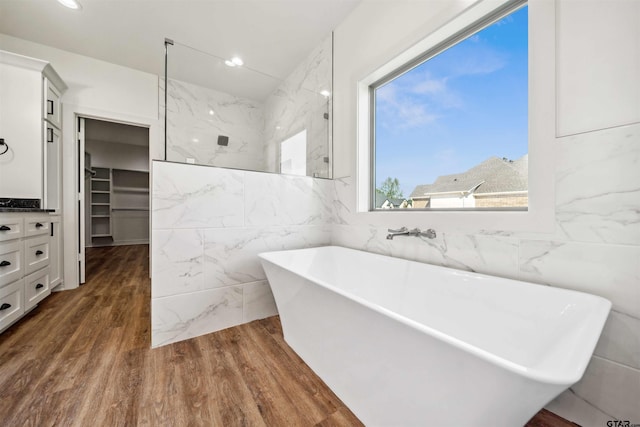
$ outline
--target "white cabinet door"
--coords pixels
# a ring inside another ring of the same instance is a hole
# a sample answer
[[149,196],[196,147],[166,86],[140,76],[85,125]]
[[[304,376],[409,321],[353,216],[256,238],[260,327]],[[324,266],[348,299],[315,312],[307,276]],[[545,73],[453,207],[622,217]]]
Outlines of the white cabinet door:
[[46,158],[43,163],[44,187],[44,208],[59,210],[61,205],[61,161],[60,157],[61,139],[61,131],[54,127],[46,121],[43,122],[44,136],[43,152]]
[[24,302],[25,310],[28,310],[33,307],[39,302],[51,294],[49,283],[50,281],[48,268],[44,268],[24,278]]
[[42,170],[42,117],[41,113],[42,105],[42,76],[40,72],[17,67],[0,63],[0,138],[4,139],[9,148],[9,152],[2,156],[2,163],[0,167],[0,193],[1,197],[16,198],[41,199],[43,191],[42,186],[43,179]]
[[18,280],[10,285],[0,288],[0,332],[22,316],[24,313],[24,299],[23,295],[24,291],[24,280]]
[[63,260],[63,253],[62,225],[61,218],[57,216],[53,216],[51,219],[50,253],[50,267],[49,269],[50,273],[49,277],[50,283],[50,288],[52,289],[57,286],[62,282]]
[[35,236],[42,235],[46,235],[50,233],[50,221],[48,216],[39,216],[35,217],[25,217],[25,237]]
[[0,286],[10,283],[22,277],[23,273],[23,261],[22,242],[18,240],[0,243]]
[[44,80],[44,88],[45,100],[43,117],[52,124],[59,129],[61,128],[61,122],[62,118],[61,109],[61,93],[46,77]]
[[23,218],[15,215],[8,215],[6,216],[0,216],[0,241],[6,241],[10,240],[17,239],[23,236],[24,232],[23,227]]
[[49,252],[50,236],[42,236],[26,239],[24,241],[24,251],[25,267],[24,274],[29,274],[49,265]]

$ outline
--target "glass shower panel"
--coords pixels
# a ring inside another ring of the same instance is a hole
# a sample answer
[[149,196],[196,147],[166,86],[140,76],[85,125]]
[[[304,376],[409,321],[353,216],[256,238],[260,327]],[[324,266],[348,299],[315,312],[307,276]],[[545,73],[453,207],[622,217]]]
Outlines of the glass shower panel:
[[[166,85],[162,82],[161,87],[167,91],[165,110],[164,93],[160,95],[161,112],[166,115],[165,160],[230,168],[331,178],[331,43],[330,36],[286,77],[278,78],[251,68],[250,64],[237,65],[230,58],[226,59],[177,43],[167,46],[167,68]],[[303,131],[306,135],[306,167],[282,168],[282,143]]]

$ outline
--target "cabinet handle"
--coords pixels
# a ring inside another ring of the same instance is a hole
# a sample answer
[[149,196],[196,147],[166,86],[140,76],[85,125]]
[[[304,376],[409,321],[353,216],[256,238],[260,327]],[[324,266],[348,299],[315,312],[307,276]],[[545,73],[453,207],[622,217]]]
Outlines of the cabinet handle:
[[11,229],[11,228],[5,225],[1,225],[3,226],[0,226],[0,231],[10,231]]
[[44,285],[39,283],[35,286],[35,289],[40,289],[44,287]]
[[3,267],[11,265],[11,262],[4,260],[0,262],[0,267]]
[[40,250],[37,250],[35,253],[36,256],[42,255],[44,252]]
[[53,129],[51,128],[47,128],[47,142],[49,143],[53,143]]
[[36,229],[37,228],[39,228],[43,227],[43,224],[42,224],[38,222],[38,223],[35,224]]
[[11,307],[11,304],[5,303],[3,303],[0,307],[0,311],[3,310],[5,310]]
[[52,100],[47,100],[47,115],[53,115],[54,113],[54,101]]

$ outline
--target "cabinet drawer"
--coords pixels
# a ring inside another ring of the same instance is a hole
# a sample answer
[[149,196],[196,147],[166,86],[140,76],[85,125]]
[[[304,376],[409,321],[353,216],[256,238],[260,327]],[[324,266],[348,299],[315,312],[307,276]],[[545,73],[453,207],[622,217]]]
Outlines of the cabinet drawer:
[[45,77],[44,82],[45,101],[44,106],[43,117],[52,124],[58,128],[61,128],[61,100],[60,102],[61,94]]
[[15,239],[22,237],[24,233],[23,224],[23,218],[16,216],[0,216],[0,242]]
[[23,296],[24,284],[24,280],[19,280],[6,287],[0,288],[0,331],[4,330],[8,326],[24,314]]
[[22,277],[23,275],[23,256],[22,251],[23,247],[21,241],[8,241],[10,242],[0,243],[0,286],[2,286],[12,282]]
[[44,216],[40,217],[31,217],[25,218],[25,237],[34,236],[48,234],[50,233],[50,220],[48,216]]
[[43,236],[34,238],[26,239],[24,241],[24,245],[25,275],[33,272],[49,265],[50,249],[50,236]]
[[52,293],[49,286],[49,268],[44,268],[24,278],[24,302],[25,310],[28,310],[38,304],[42,300]]

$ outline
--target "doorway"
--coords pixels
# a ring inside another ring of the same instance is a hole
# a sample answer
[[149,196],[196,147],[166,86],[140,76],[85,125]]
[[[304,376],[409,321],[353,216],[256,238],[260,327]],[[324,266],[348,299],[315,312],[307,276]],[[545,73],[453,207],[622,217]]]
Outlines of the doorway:
[[79,142],[78,146],[80,178],[79,187],[81,199],[78,205],[79,210],[80,284],[84,283],[87,274],[85,270],[94,264],[86,261],[87,253],[99,254],[99,248],[129,245],[149,245],[150,220],[149,173],[149,127],[127,124],[94,118],[78,117]]

